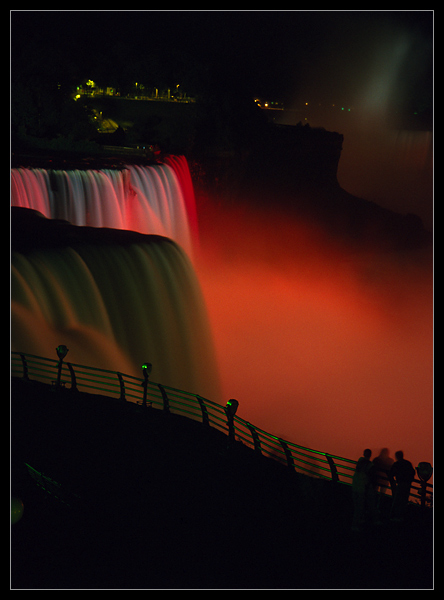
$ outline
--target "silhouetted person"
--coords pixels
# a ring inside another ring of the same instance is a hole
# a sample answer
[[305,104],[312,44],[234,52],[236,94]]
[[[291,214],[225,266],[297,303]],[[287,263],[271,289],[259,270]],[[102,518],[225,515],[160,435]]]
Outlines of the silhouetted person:
[[375,491],[383,494],[387,493],[389,484],[389,473],[394,461],[389,455],[389,448],[383,448],[378,456],[373,460],[373,464],[375,468]]
[[391,520],[396,521],[401,521],[404,519],[409,497],[411,484],[416,474],[411,462],[405,459],[402,451],[396,451],[395,456],[396,460],[392,466],[389,473],[389,477],[392,488],[393,498],[390,516]]
[[366,518],[368,512],[373,521],[377,521],[375,490],[375,468],[371,460],[371,449],[365,449],[362,457],[358,460],[352,482],[352,488],[354,508],[352,527],[353,531],[359,531]]

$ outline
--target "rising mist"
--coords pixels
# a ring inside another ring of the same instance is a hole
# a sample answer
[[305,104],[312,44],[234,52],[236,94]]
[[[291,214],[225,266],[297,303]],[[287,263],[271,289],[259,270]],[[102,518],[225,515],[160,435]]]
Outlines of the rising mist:
[[205,295],[214,337],[225,398],[235,398],[240,402],[239,415],[266,430],[296,443],[351,458],[358,458],[365,446],[377,452],[384,446],[394,452],[401,448],[414,464],[424,460],[432,462],[432,326],[432,276],[429,250],[395,251],[369,245],[351,247],[325,233],[320,227],[277,209],[270,199],[270,209],[241,206],[218,208],[207,198],[201,234],[202,251],[198,268],[199,279]]

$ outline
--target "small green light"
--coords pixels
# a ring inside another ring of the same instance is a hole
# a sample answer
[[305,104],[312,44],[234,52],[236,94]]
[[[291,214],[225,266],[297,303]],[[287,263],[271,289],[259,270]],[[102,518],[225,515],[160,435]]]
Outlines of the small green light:
[[152,364],[150,363],[144,363],[142,366],[142,370],[144,374],[145,377],[148,377],[151,372],[152,368]]
[[239,402],[235,399],[229,399],[226,405],[226,409],[231,417],[234,417],[235,414],[239,405]]

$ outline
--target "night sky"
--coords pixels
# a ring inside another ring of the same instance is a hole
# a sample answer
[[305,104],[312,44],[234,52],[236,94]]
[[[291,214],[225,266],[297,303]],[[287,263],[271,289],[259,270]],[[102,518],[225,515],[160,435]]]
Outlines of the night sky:
[[11,19],[13,69],[15,57],[25,48],[25,57],[31,61],[42,60],[46,63],[65,64],[66,71],[81,77],[128,77],[149,78],[148,72],[154,70],[153,63],[169,78],[188,78],[190,86],[201,68],[207,81],[235,87],[238,92],[261,96],[271,96],[290,105],[302,99],[320,102],[344,102],[355,104],[366,102],[366,85],[376,80],[376,100],[389,100],[390,107],[431,107],[433,56],[433,11],[110,11],[13,11]]

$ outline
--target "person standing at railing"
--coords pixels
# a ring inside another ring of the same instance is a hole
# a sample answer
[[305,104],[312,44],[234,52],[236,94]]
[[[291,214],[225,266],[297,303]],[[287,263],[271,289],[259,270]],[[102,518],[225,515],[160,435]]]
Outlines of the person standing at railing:
[[375,476],[375,491],[379,493],[377,504],[380,505],[381,501],[381,495],[388,493],[389,487],[389,473],[394,461],[389,455],[389,448],[382,448],[379,455],[372,461],[376,471]]
[[411,485],[415,475],[415,471],[411,462],[405,459],[402,451],[396,451],[395,456],[396,460],[392,466],[389,473],[389,477],[392,488],[393,498],[390,516],[391,521],[404,521],[405,514],[409,498]]
[[352,531],[360,531],[365,520],[368,513],[373,522],[377,523],[378,519],[376,505],[375,480],[376,470],[371,458],[372,453],[370,449],[364,449],[363,456],[358,459],[352,483],[352,489],[354,509],[352,527]]

